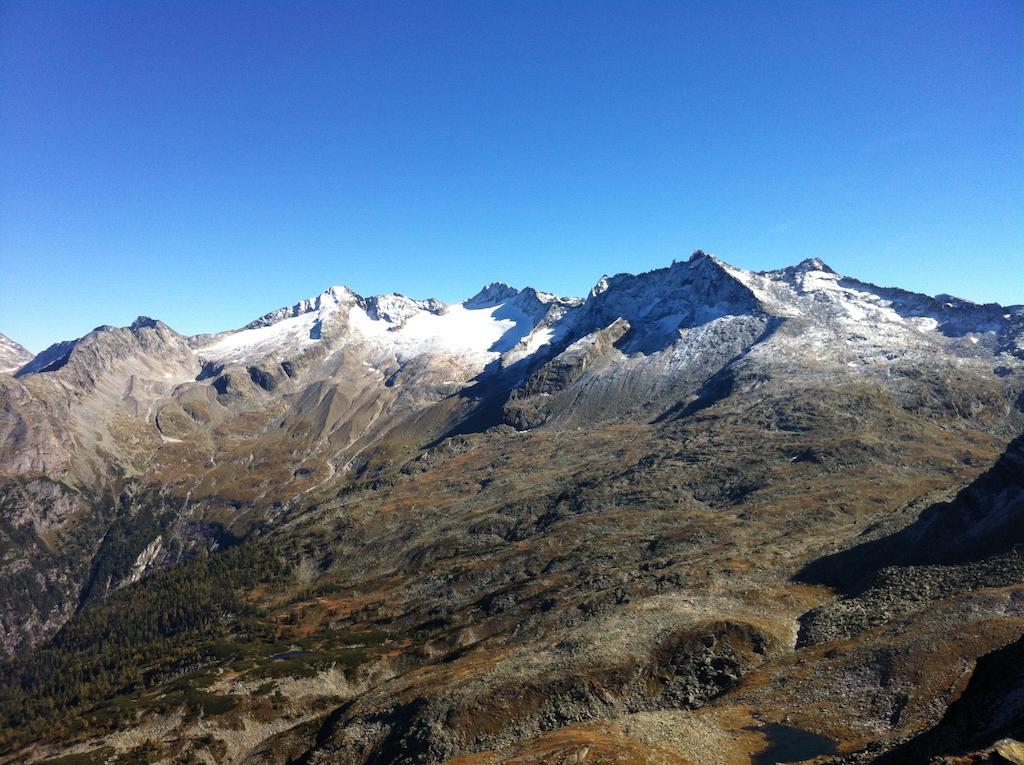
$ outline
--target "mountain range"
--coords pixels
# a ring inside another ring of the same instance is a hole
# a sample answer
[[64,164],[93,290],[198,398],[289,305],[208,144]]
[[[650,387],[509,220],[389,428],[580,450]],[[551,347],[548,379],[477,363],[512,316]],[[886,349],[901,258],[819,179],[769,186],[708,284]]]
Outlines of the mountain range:
[[[1024,306],[999,306],[878,286],[838,274],[817,258],[771,272],[746,271],[699,251],[650,273],[603,276],[584,299],[491,283],[462,303],[357,294],[342,285],[266,314],[238,329],[189,337],[148,316],[53,345],[35,356],[0,334],[0,645],[7,656],[0,695],[0,761],[268,763],[787,762],[987,761],[1002,738],[1021,735],[1020,687],[998,683],[1024,638]],[[974,696],[992,708],[983,726],[957,700]]]

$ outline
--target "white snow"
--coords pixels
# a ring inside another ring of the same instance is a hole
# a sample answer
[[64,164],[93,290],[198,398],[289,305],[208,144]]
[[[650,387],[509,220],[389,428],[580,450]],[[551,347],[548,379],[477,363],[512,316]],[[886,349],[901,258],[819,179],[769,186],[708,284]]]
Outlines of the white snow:
[[[216,336],[197,351],[204,359],[220,363],[244,363],[272,354],[297,354],[327,338],[334,353],[354,343],[370,350],[363,363],[378,370],[418,358],[435,357],[468,378],[499,358],[505,367],[538,353],[547,346],[576,340],[567,350],[579,350],[597,321],[603,326],[625,317],[634,328],[635,343],[624,351],[627,356],[688,345],[687,334],[751,312],[791,319],[767,341],[783,361],[797,353],[865,371],[911,353],[932,352],[950,340],[943,332],[960,311],[951,304],[945,312],[929,297],[880,288],[835,274],[820,260],[803,261],[798,267],[769,272],[750,272],[707,257],[691,260],[686,271],[675,266],[638,276],[602,277],[585,303],[492,284],[474,298],[457,304],[412,300],[396,293],[363,299],[345,287],[334,287],[317,297],[266,315],[245,329]],[[998,319],[984,326],[973,316],[961,320],[969,342],[978,343],[980,333],[999,331]],[[756,303],[721,276],[721,269],[751,292]]]
[[541,348],[552,343],[564,334],[565,327],[555,327],[548,325],[544,325],[533,330],[513,348],[504,354],[502,358],[502,364],[507,367],[538,352]]
[[592,298],[606,291],[609,287],[609,275],[603,275],[592,288],[589,293]]
[[12,374],[32,360],[33,355],[21,346],[0,333],[0,373],[8,373]]
[[319,312],[314,312],[284,319],[267,326],[241,330],[224,335],[211,344],[199,349],[199,355],[206,359],[220,363],[238,363],[264,356],[284,347],[297,350],[316,343],[316,338],[312,337],[314,327],[319,318]]
[[392,352],[400,363],[424,354],[456,356],[483,365],[498,356],[498,352],[491,350],[505,334],[516,328],[518,322],[514,318],[498,319],[493,315],[502,309],[502,305],[470,310],[462,304],[452,304],[440,315],[424,310],[414,314],[400,324],[393,324],[383,319],[372,320],[358,305],[349,309],[349,325],[355,338],[375,344],[382,349]]
[[[397,294],[385,295],[363,300],[347,289],[333,288],[317,298],[301,302],[293,309],[275,312],[267,317],[287,316],[269,324],[220,335],[197,351],[202,358],[219,363],[246,363],[268,355],[300,352],[318,342],[324,326],[341,327],[341,348],[350,343],[366,344],[385,357],[393,357],[400,364],[423,355],[451,357],[460,361],[471,371],[479,371],[503,352],[516,347],[533,329],[534,321],[509,300],[495,305],[469,308],[465,303],[446,305],[436,302],[415,301]],[[543,345],[541,334],[531,342],[532,352]],[[287,313],[306,308],[307,312],[292,316]]]
[[524,355],[531,355],[544,346],[550,344],[555,337],[556,333],[551,327],[545,327],[534,331],[524,340],[523,345]]

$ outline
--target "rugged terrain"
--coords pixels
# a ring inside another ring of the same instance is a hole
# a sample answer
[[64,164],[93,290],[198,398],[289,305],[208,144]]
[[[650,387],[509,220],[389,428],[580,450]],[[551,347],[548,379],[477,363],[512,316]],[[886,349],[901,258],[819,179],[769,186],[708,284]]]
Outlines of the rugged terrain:
[[13,373],[32,360],[33,356],[29,351],[19,344],[2,334],[0,334],[0,373]]
[[342,287],[265,315],[239,330],[187,338],[154,318],[96,331],[10,363],[14,375],[0,374],[0,635],[7,655],[0,698],[3,761],[273,763],[701,763],[986,761],[1006,737],[1021,737],[1020,643],[1024,626],[1024,310],[882,288],[837,274],[818,259],[764,274],[744,271],[699,252],[662,270],[602,278],[584,300],[494,284],[459,305],[392,295],[364,298]]

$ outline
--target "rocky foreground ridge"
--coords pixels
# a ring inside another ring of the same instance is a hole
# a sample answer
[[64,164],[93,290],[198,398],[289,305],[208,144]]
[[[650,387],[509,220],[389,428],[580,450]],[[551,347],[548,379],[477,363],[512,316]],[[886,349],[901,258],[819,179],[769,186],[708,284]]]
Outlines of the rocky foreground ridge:
[[[1019,731],[1018,691],[990,679],[1024,633],[1024,498],[1019,435],[1024,429],[1024,309],[877,287],[836,273],[818,259],[764,273],[744,271],[700,251],[661,270],[602,278],[584,300],[494,283],[463,303],[356,294],[342,286],[263,316],[235,331],[189,337],[144,316],[127,328],[103,327],[34,356],[0,337],[0,378],[0,639],[10,659],[0,700],[12,762],[71,754],[96,761],[375,763],[666,762],[905,761],[972,755]],[[986,729],[965,722],[967,695],[1005,711]],[[97,648],[94,631],[115,624],[134,639]],[[168,604],[156,622],[139,603]]]

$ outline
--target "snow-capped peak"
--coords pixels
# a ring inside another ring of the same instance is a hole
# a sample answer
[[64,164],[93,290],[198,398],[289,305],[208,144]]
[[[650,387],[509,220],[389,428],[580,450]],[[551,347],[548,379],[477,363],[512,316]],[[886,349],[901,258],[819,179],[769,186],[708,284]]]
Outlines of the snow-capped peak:
[[315,297],[300,301],[294,305],[281,308],[266,314],[246,325],[243,329],[249,329],[267,326],[278,322],[284,319],[297,317],[308,313],[329,311],[335,309],[339,306],[349,304],[358,300],[359,296],[349,288],[343,285],[330,287]]
[[594,297],[608,290],[610,277],[605,273],[594,285],[589,292],[589,297]]
[[[460,370],[452,374],[453,381],[477,373],[500,357],[502,368],[529,357],[542,358],[547,351],[557,352],[576,340],[621,319],[629,322],[629,335],[616,345],[626,354],[648,354],[672,346],[694,329],[739,318],[751,325],[770,319],[799,319],[785,335],[801,332],[800,342],[830,349],[855,342],[878,350],[934,342],[958,342],[968,350],[979,343],[1001,352],[1023,355],[1024,310],[1019,307],[982,306],[947,296],[933,298],[895,289],[882,288],[839,275],[819,258],[810,258],[781,270],[757,272],[734,267],[699,249],[688,258],[646,273],[603,276],[583,301],[493,282],[462,303],[446,304],[436,300],[417,300],[395,293],[363,298],[345,286],[333,286],[316,296],[266,314],[238,330],[190,338],[189,345],[202,360],[219,364],[251,364],[265,357],[292,358],[317,348],[310,360],[318,364],[352,342],[368,350],[368,365],[382,368],[432,356]],[[74,341],[49,348],[25,366],[9,365],[24,374],[48,370],[66,356]],[[133,332],[166,326],[141,316],[129,327]]]
[[421,311],[437,314],[443,313],[447,307],[444,303],[433,299],[422,301],[417,301],[396,293],[391,293],[386,295],[375,296],[360,300],[361,304],[371,319],[387,322],[394,325],[400,325]]
[[0,373],[7,373],[12,374],[16,371],[30,362],[33,358],[33,354],[19,344],[2,334],[0,334]]
[[486,285],[477,293],[468,299],[462,304],[468,308],[481,308],[493,306],[515,297],[520,294],[520,290],[502,282],[493,282]]
[[492,283],[464,303],[446,304],[434,299],[419,301],[394,293],[363,298],[345,287],[334,287],[313,298],[267,314],[237,331],[196,339],[197,352],[203,359],[220,364],[245,363],[271,355],[285,356],[301,353],[321,342],[328,342],[327,351],[351,342],[366,346],[374,358],[393,359],[401,363],[418,356],[433,355],[459,360],[460,365],[474,374],[512,348],[549,317],[561,317],[567,307],[576,304],[527,288],[522,291],[502,283]]
[[[698,266],[706,262],[717,263],[722,263],[715,256],[700,249],[696,249],[685,262],[692,267]],[[679,261],[674,261],[672,265],[676,265]]]
[[832,274],[836,273],[833,269],[828,266],[824,261],[819,258],[808,258],[793,267],[793,271],[803,273],[813,271],[828,273]]

